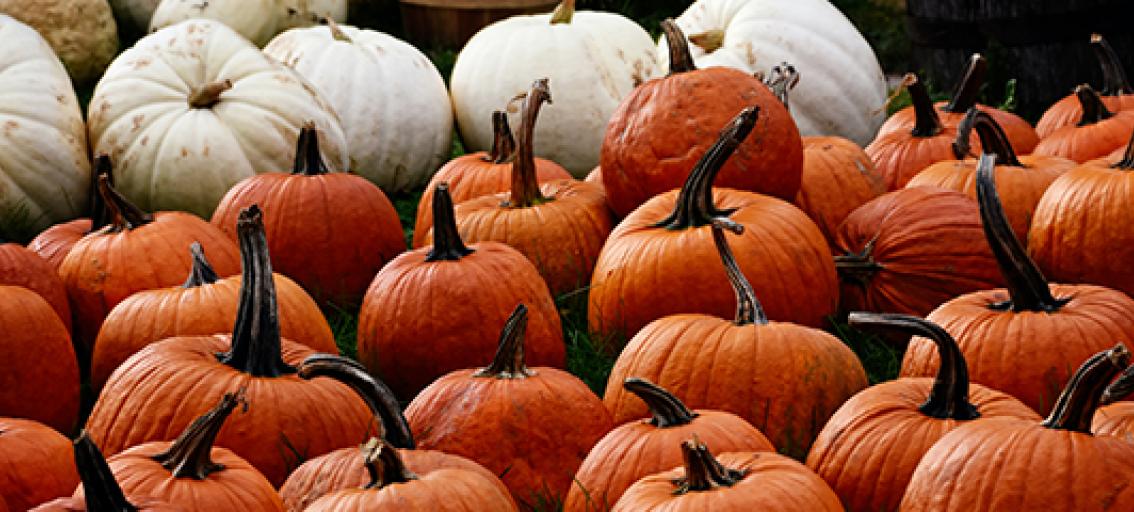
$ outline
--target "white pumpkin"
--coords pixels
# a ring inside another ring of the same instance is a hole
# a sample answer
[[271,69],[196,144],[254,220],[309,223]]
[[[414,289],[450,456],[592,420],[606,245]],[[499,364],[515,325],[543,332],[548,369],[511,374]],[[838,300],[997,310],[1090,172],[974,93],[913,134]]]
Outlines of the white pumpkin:
[[110,4],[113,10],[115,18],[120,28],[124,34],[135,35],[140,35],[147,32],[154,12],[161,0],[110,0]]
[[349,4],[349,0],[281,0],[284,10],[278,31],[294,28],[305,27],[319,24],[325,19],[329,18],[339,23],[344,23],[347,19]]
[[[117,52],[119,43],[116,23],[107,0],[0,0],[0,12],[5,13],[36,29],[48,42],[75,82],[84,85],[94,84]],[[10,42],[4,42],[5,51],[12,46]]]
[[443,78],[426,56],[409,44],[383,33],[332,24],[327,26],[289,30],[279,35],[268,44],[264,51],[294,69],[317,87],[338,113],[350,147],[350,169],[375,183],[390,195],[422,187],[441,164],[450,156],[453,128],[452,109]]
[[299,130],[306,120],[314,122],[322,137],[320,145],[331,169],[345,169],[347,150],[345,137],[333,108],[298,74],[267,56],[234,31],[219,22],[203,19],[186,21],[146,36],[116,59],[94,91],[88,114],[90,141],[95,152],[107,152],[115,165],[116,188],[146,210],[184,210],[209,218],[224,193],[236,182],[260,172],[291,170]]
[[27,238],[54,223],[77,217],[86,207],[90,170],[85,129],[80,108],[66,70],[43,37],[32,28],[6,15],[0,15],[0,37],[5,49],[0,55],[0,234],[17,239]]
[[[492,125],[486,122],[494,111],[503,109],[517,96],[526,92],[534,79],[548,78],[553,100],[541,113],[535,136],[535,154],[561,164],[577,177],[583,177],[597,165],[607,122],[624,97],[639,84],[654,76],[658,68],[652,39],[639,25],[624,17],[613,13],[585,11],[573,12],[574,0],[566,0],[556,11],[565,15],[553,22],[552,14],[512,17],[495,23],[479,31],[459,53],[450,81],[452,98],[462,139],[468,151],[487,150],[493,141]],[[513,126],[519,126],[518,113],[514,113]]]
[[314,25],[328,17],[338,21],[345,21],[348,7],[348,0],[161,0],[150,21],[150,30],[154,31],[188,19],[205,18],[221,21],[257,45],[262,47],[277,34],[289,28]]
[[[887,89],[884,75],[873,51],[860,33],[841,12],[826,0],[698,0],[675,20],[686,36],[695,42],[691,48],[697,67],[728,66],[751,73],[764,72],[783,62],[789,62],[798,70],[801,79],[790,95],[790,110],[803,136],[843,136],[863,146],[871,141],[884,120]],[[668,68],[668,47],[663,36],[657,50],[660,61]]]

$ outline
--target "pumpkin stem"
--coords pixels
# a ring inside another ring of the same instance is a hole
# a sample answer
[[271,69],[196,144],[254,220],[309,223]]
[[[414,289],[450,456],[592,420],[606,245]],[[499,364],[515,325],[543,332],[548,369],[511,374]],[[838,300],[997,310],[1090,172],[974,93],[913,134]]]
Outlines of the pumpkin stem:
[[1100,402],[1101,405],[1107,405],[1122,400],[1134,392],[1134,366],[1128,366],[1116,380],[1109,384],[1104,392]]
[[797,85],[800,79],[800,75],[794,66],[786,61],[780,64],[771,68],[769,76],[763,82],[784,105],[786,109],[790,110],[789,92]]
[[330,17],[324,17],[323,19],[327,26],[332,36],[333,40],[348,43],[353,43],[353,40],[345,33],[334,19]]
[[1115,51],[1102,35],[1096,33],[1091,35],[1090,42],[1103,73],[1103,86],[1100,93],[1106,96],[1114,96],[1128,94],[1134,94],[1134,88],[1130,85],[1120,58]]
[[311,176],[323,175],[329,173],[322,156],[319,146],[317,130],[313,121],[307,121],[301,128],[298,136],[292,174]]
[[448,184],[444,182],[437,185],[434,192],[432,210],[434,218],[433,237],[433,245],[424,260],[428,262],[441,261],[456,261],[474,252],[474,250],[466,247],[457,228],[454,209],[451,196],[448,190]]
[[420,478],[409,470],[401,459],[395,447],[381,439],[373,438],[362,448],[365,466],[371,480],[363,489],[380,489],[392,484],[405,483]]
[[968,401],[970,382],[967,365],[962,352],[953,337],[942,328],[933,322],[912,316],[900,314],[881,314],[862,312],[851,312],[848,317],[848,324],[856,328],[888,328],[914,335],[926,337],[933,341],[936,346],[940,361],[939,369],[932,388],[927,399],[919,408],[922,413],[938,419],[971,420],[980,417],[980,412]]
[[220,95],[233,87],[231,80],[224,79],[207,83],[193,90],[188,99],[188,103],[191,108],[200,109],[205,109],[213,107],[221,100]]
[[552,103],[547,78],[534,81],[530,90],[523,100],[521,125],[516,158],[512,164],[511,188],[510,199],[502,206],[517,208],[525,208],[544,203],[550,200],[541,194],[537,178],[535,158],[533,148],[534,127],[543,102]]
[[842,281],[864,287],[868,286],[874,275],[878,272],[884,270],[884,266],[874,260],[873,254],[877,236],[866,243],[861,252],[857,253],[852,252],[834,257],[834,261],[837,272]]
[[956,160],[964,160],[972,155],[971,136],[973,129],[973,124],[978,111],[975,107],[968,110],[962,120],[957,127],[957,136],[951,145],[952,151]]
[[1122,170],[1134,170],[1134,134],[1133,134],[1124,152],[1122,159],[1111,166],[1111,168]]
[[90,438],[88,433],[84,429],[73,443],[74,455],[77,471],[80,476],[86,504],[86,510],[90,511],[121,512],[131,512],[139,510],[127,500],[108,465],[107,461],[99,449]]
[[242,280],[240,300],[229,352],[218,353],[217,357],[220,362],[237,370],[258,377],[274,377],[295,373],[296,369],[282,361],[277,301],[268,247],[262,221],[262,212],[256,204],[240,211],[237,224],[238,238],[240,243],[242,266]]
[[1010,299],[1003,303],[989,304],[989,308],[998,310],[1055,312],[1071,299],[1056,299],[1052,295],[1046,279],[1040,270],[1031,259],[1011,228],[999,197],[994,179],[996,156],[986,153],[981,155],[976,171],[976,194],[984,232],[1004,278]]
[[205,480],[209,474],[223,470],[225,466],[213,462],[210,456],[217,434],[237,405],[242,404],[245,412],[248,406],[245,396],[245,387],[234,393],[226,393],[218,404],[212,409],[194,420],[171,444],[167,450],[151,457],[172,473],[173,478],[191,478],[197,480]]
[[624,380],[624,389],[636,395],[646,403],[652,415],[650,423],[659,428],[665,428],[690,424],[699,414],[692,411],[678,398],[659,386],[647,380],[635,377]]
[[206,259],[203,249],[199,242],[193,242],[190,247],[192,266],[188,278],[182,287],[187,289],[212,284],[219,280],[219,277]]
[[93,233],[112,223],[115,217],[107,206],[106,202],[100,191],[100,178],[105,175],[109,185],[114,186],[113,172],[110,158],[107,153],[101,153],[95,158],[94,167],[94,177],[91,181],[89,195],[90,204],[89,217],[91,221],[91,227],[88,233]]
[[653,225],[653,227],[662,227],[672,230],[678,230],[704,226],[710,224],[714,218],[726,217],[735,210],[718,210],[713,203],[712,186],[717,175],[728,159],[753,129],[759,114],[759,106],[744,108],[721,132],[718,139],[701,158],[693,168],[679,193],[674,209],[669,216]]
[[[671,76],[677,74],[697,70],[687,41],[683,32],[672,18],[667,18],[661,22],[661,28],[666,38],[669,55],[669,71],[667,76]],[[723,41],[723,32],[721,36]]]
[[511,160],[514,156],[516,148],[516,144],[511,131],[508,120],[507,113],[503,111],[494,111],[492,116],[494,137],[492,146],[489,151],[482,160],[496,164],[504,164]]
[[700,48],[707,53],[712,53],[724,46],[725,30],[714,29],[701,33],[688,36],[689,41]]
[[550,18],[550,24],[567,24],[571,23],[575,10],[575,0],[562,0],[553,11]]
[[1075,88],[1075,93],[1080,103],[1082,110],[1082,115],[1077,126],[1086,126],[1100,122],[1115,115],[1107,109],[1098,93],[1091,88],[1088,84],[1081,84]]
[[125,230],[132,230],[153,222],[153,216],[139,208],[124,197],[111,185],[109,175],[99,175],[98,180],[99,192],[113,221],[110,225],[112,232],[119,232]]
[[298,377],[308,380],[318,377],[328,377],[348,385],[362,398],[383,428],[383,439],[399,449],[415,449],[415,443],[411,430],[394,393],[381,381],[371,376],[361,364],[348,358],[331,354],[314,354],[306,358],[298,367]]
[[971,122],[971,129],[975,130],[980,140],[983,153],[993,154],[996,158],[995,164],[1020,167],[1026,167],[1019,160],[1005,132],[989,113],[978,111],[974,106],[966,115],[964,122]]
[[707,446],[695,436],[693,438],[682,443],[682,448],[685,470],[685,476],[674,481],[678,488],[673,494],[681,495],[691,492],[699,492],[708,491],[722,487],[731,487],[740,481],[745,475],[745,471],[727,468],[720,464],[710,452]]
[[959,113],[966,112],[975,106],[977,102],[977,97],[987,75],[988,64],[986,59],[979,53],[974,53],[970,58],[965,73],[955,88],[951,101],[940,110],[952,113]]
[[908,73],[904,78],[903,83],[911,98],[915,114],[915,125],[911,132],[914,137],[931,137],[941,132],[944,128],[933,102],[929,95],[927,90],[916,74]]
[[737,300],[737,309],[735,319],[736,325],[744,325],[755,324],[764,325],[768,324],[768,319],[756,296],[753,288],[740,269],[728,243],[724,232],[726,229],[736,234],[741,234],[745,231],[743,226],[726,218],[722,217],[713,220],[711,226],[714,242]]
[[506,321],[501,334],[498,349],[490,366],[478,370],[473,376],[480,377],[503,379],[522,379],[535,374],[525,366],[523,344],[528,318],[528,308],[523,304],[519,304]]
[[1112,379],[1130,364],[1130,353],[1123,344],[1119,343],[1114,348],[1097,353],[1085,362],[1072,377],[1062,392],[1048,418],[1043,422],[1043,426],[1053,429],[1069,430],[1086,434],[1091,434],[1091,423],[1103,394]]

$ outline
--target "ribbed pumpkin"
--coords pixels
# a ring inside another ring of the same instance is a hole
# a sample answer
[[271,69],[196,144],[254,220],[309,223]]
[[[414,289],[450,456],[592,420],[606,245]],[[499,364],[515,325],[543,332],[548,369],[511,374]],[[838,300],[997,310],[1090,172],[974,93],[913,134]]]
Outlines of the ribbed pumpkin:
[[[442,166],[431,178],[419,202],[416,215],[412,246],[418,249],[424,245],[425,236],[433,226],[432,201],[433,195],[427,192],[433,190],[441,183],[447,183],[454,203],[460,203],[476,197],[510,191],[512,184],[512,168],[516,153],[515,141],[509,127],[507,113],[503,111],[495,111],[492,118],[494,135],[492,147],[488,150],[459,156]],[[539,184],[572,178],[568,171],[558,164],[547,159],[534,157],[536,179]]]
[[[534,364],[562,368],[565,364],[565,350],[560,319],[554,301],[538,271],[522,254],[505,244],[489,241],[465,246],[457,229],[447,185],[441,184],[436,187],[432,204],[436,221],[433,245],[402,254],[385,266],[372,281],[359,314],[357,346],[359,360],[389,385],[401,399],[409,400],[433,381],[451,371],[472,367],[492,357],[500,340],[498,326],[503,323],[518,303],[526,304],[531,312],[525,351]],[[411,308],[409,304],[428,304],[429,308]]]
[[[712,188],[715,178],[730,155],[748,137],[762,111],[752,108],[744,110],[720,132],[719,139],[696,165],[682,189],[657,196],[626,217],[611,234],[600,255],[589,292],[588,318],[590,330],[606,340],[620,341],[629,338],[652,321],[675,313],[698,313],[728,318],[735,309],[734,295],[725,276],[714,263],[719,257],[711,236],[711,219],[724,216],[745,227],[745,235],[734,239],[740,267],[756,284],[770,318],[812,326],[821,326],[836,307],[837,284],[828,246],[817,226],[802,211],[782,200],[750,192]],[[763,137],[758,131],[753,138]]]
[[618,423],[646,416],[646,406],[616,384],[631,376],[648,379],[662,386],[691,407],[732,412],[748,421],[766,435],[782,453],[804,455],[827,418],[847,399],[867,386],[865,371],[854,353],[838,339],[820,330],[785,322],[770,322],[748,281],[737,265],[722,228],[727,228],[739,234],[744,228],[723,218],[713,222],[712,236],[735,296],[735,321],[702,314],[682,314],[666,317],[650,323],[633,338],[619,356],[611,373],[603,400]]
[[1081,105],[1082,113],[1077,124],[1065,126],[1052,132],[1037,145],[1034,151],[1035,155],[1061,156],[1079,162],[1084,162],[1107,155],[1123,145],[1134,129],[1134,111],[1124,111],[1112,112],[1105,106],[1100,97],[1089,85],[1083,84],[1076,88],[1075,93]]
[[837,228],[854,209],[883,194],[886,190],[883,179],[866,153],[851,140],[839,137],[803,137],[804,156],[801,188],[793,203],[804,211],[815,223],[832,246]]
[[941,363],[935,378],[903,378],[878,384],[862,391],[843,404],[825,425],[808,455],[806,463],[835,490],[848,510],[867,512],[897,510],[910,478],[919,461],[935,442],[950,431],[966,423],[1000,417],[1041,420],[1037,414],[1018,400],[1004,393],[976,384],[970,385],[966,362],[954,339],[940,327],[928,321],[906,315],[851,313],[848,323],[855,328],[893,329],[931,339],[936,346]]
[[126,495],[115,479],[103,455],[85,431],[74,443],[73,451],[74,462],[81,480],[82,498],[70,497],[56,499],[31,509],[32,512],[99,512],[118,511],[141,512],[185,512],[185,508],[159,499],[142,495]]
[[[1012,233],[1000,204],[994,181],[994,156],[983,154],[976,177],[983,225],[1007,288],[974,292],[951,300],[930,313],[927,319],[937,323],[956,339],[967,361],[974,381],[1012,395],[1042,414],[1051,411],[1060,390],[1064,388],[1076,365],[1117,340],[1134,339],[1134,301],[1118,291],[1090,285],[1049,285]],[[902,363],[902,376],[933,376],[939,361],[934,344],[922,338],[913,338]]]
[[105,174],[110,185],[114,184],[111,162],[107,154],[100,154],[95,158],[88,196],[88,204],[87,217],[73,220],[54,225],[41,232],[26,246],[47,261],[57,270],[75,243],[86,235],[97,231],[111,223],[112,217],[99,191],[99,178]]
[[0,333],[4,333],[0,341],[0,360],[7,362],[0,387],[0,417],[15,417],[36,420],[64,433],[72,433],[79,410],[79,370],[71,340],[64,325],[49,304],[38,294],[26,288],[0,285]]
[[23,511],[54,498],[72,493],[80,481],[73,457],[71,442],[56,430],[36,421],[14,418],[0,418],[0,510],[5,510],[3,504],[7,504],[7,510]]
[[903,83],[911,98],[915,121],[912,127],[903,126],[887,133],[881,133],[864,149],[875,164],[877,170],[884,178],[887,190],[896,190],[905,187],[909,180],[928,166],[936,162],[953,158],[951,146],[956,136],[956,128],[945,125],[933,104],[924,85],[915,74],[910,73],[905,76]]
[[787,109],[760,80],[747,73],[727,67],[695,68],[684,34],[671,19],[661,23],[670,51],[669,75],[643,83],[624,100],[607,125],[600,161],[603,183],[612,208],[618,216],[625,216],[652,197],[678,187],[689,175],[694,165],[715,143],[713,130],[724,125],[741,109],[758,106],[761,111],[759,131],[761,135],[737,146],[735,158],[721,170],[720,186],[768,194],[790,201],[799,191],[803,152],[799,132]]
[[[96,391],[101,389],[112,372],[132,355],[151,343],[172,337],[216,334],[230,332],[236,320],[241,290],[242,276],[238,275],[220,279],[210,266],[200,245],[195,243],[190,248],[193,266],[185,283],[179,286],[139,292],[125,299],[111,310],[103,324],[93,348],[91,366],[91,385]],[[272,274],[277,297],[281,336],[305,345],[317,351],[338,354],[338,349],[329,325],[316,304],[297,284],[285,276]]]
[[613,427],[610,416],[600,399],[578,378],[564,371],[548,367],[528,368],[524,361],[524,333],[527,321],[527,309],[522,303],[509,318],[501,333],[499,348],[490,366],[476,370],[459,370],[443,376],[420,393],[406,409],[405,414],[420,448],[438,450],[470,458],[501,477],[518,505],[531,510],[539,503],[558,502],[568,492],[573,476],[593,445]]
[[722,451],[741,451],[748,452],[775,451],[774,447],[760,431],[738,416],[731,413],[714,410],[689,410],[679,399],[660,387],[646,380],[632,377],[623,381],[623,388],[641,398],[650,409],[650,418],[624,423],[607,434],[593,447],[577,473],[563,506],[563,512],[606,512],[620,498],[625,490],[642,478],[681,465],[682,455],[679,446],[683,440],[695,436]]
[[171,338],[149,345],[122,364],[108,379],[87,423],[87,429],[109,454],[146,442],[173,439],[196,417],[211,407],[211,398],[238,387],[247,387],[247,401],[255,405],[246,413],[232,419],[218,436],[216,444],[227,447],[256,467],[275,485],[282,484],[288,472],[298,465],[298,461],[366,440],[371,418],[365,405],[345,384],[326,380],[306,381],[297,377],[295,365],[314,352],[303,345],[280,338],[277,307],[269,257],[259,209],[251,206],[240,218],[239,229],[244,268],[240,304],[232,335],[193,336]]
[[24,287],[35,292],[45,299],[56,313],[69,333],[72,321],[70,308],[66,289],[55,269],[52,265],[34,252],[17,243],[0,243],[0,285]]
[[405,239],[396,210],[381,189],[361,176],[339,172],[329,173],[319,148],[318,133],[313,124],[308,123],[300,131],[292,173],[261,173],[243,180],[228,191],[213,214],[212,223],[233,239],[237,239],[236,219],[243,208],[257,203],[265,213],[265,227],[275,268],[301,285],[318,301],[350,306],[359,304],[369,282],[383,265],[405,249]]
[[[1121,59],[1110,45],[1099,33],[1091,34],[1090,42],[1102,71],[1103,85],[1099,91],[1104,105],[1109,109],[1116,111],[1134,108],[1134,87],[1131,87],[1122,64]],[[1083,111],[1077,95],[1073,93],[1061,99],[1048,108],[1036,124],[1036,132],[1041,138],[1045,138],[1058,129],[1078,123],[1082,115]]]
[[[1113,436],[1091,435],[1090,424],[1101,394],[1109,381],[1129,364],[1130,353],[1120,344],[1113,349],[1095,355],[1081,366],[1061,395],[1054,410],[1043,423],[1010,418],[997,418],[968,423],[945,436],[928,451],[915,471],[902,502],[902,511],[942,511],[973,512],[1019,510],[1091,511],[1134,509],[1134,442]],[[1046,462],[1037,471],[1037,463]]]

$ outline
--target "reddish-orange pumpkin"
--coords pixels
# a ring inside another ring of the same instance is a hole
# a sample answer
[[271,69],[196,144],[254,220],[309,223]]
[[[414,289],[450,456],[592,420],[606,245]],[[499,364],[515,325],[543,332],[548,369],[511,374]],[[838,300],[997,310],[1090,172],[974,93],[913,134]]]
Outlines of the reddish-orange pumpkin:
[[28,244],[28,248],[50,263],[53,268],[57,270],[76,242],[88,234],[98,231],[111,223],[112,217],[98,189],[100,176],[106,175],[109,184],[113,185],[114,181],[109,156],[104,153],[96,156],[88,197],[88,217],[73,220],[52,226],[40,233]]
[[33,419],[64,433],[72,433],[79,410],[79,384],[80,374],[70,336],[54,310],[41,296],[26,288],[15,286],[0,286],[0,334],[0,361],[6,361],[0,384],[0,416]]
[[54,498],[71,494],[80,480],[73,457],[71,442],[57,431],[36,421],[16,418],[0,418],[0,510],[4,510],[3,503],[12,511],[23,511]]
[[185,508],[159,499],[142,495],[126,495],[115,479],[103,455],[84,431],[74,443],[73,451],[74,464],[81,479],[82,498],[73,497],[59,498],[31,509],[32,512],[97,512],[120,511],[143,512],[185,512]]
[[18,244],[12,243],[0,243],[0,285],[18,286],[30,289],[45,299],[55,311],[69,333],[72,320],[66,289],[53,266],[34,252]]
[[[1134,109],[1134,88],[1129,84],[1120,58],[1110,45],[1101,35],[1096,33],[1091,35],[1090,41],[1103,74],[1103,88],[1099,91],[1104,105],[1109,109],[1115,111]],[[1083,110],[1076,94],[1072,93],[1056,102],[1046,111],[1036,124],[1036,132],[1041,138],[1045,138],[1058,129],[1076,124],[1082,116]]]
[[1075,92],[1082,109],[1082,115],[1077,124],[1065,126],[1054,131],[1042,140],[1033,151],[1035,155],[1060,156],[1079,162],[1084,162],[1107,155],[1124,144],[1134,129],[1134,110],[1111,112],[1104,104],[1098,94],[1088,85],[1084,84],[1077,87]]
[[670,53],[670,71],[668,76],[645,82],[624,99],[609,121],[600,156],[603,184],[612,209],[622,218],[653,197],[681,186],[698,160],[702,158],[716,141],[714,130],[724,125],[740,110],[756,106],[761,110],[759,131],[760,135],[738,146],[735,157],[721,171],[720,186],[767,194],[786,200],[793,200],[800,187],[803,153],[798,129],[784,104],[755,76],[727,67],[712,67],[699,70],[695,67],[684,35],[670,19],[662,23]]
[[816,224],[828,242],[833,246],[835,233],[838,227],[853,210],[884,193],[886,189],[884,181],[867,154],[854,142],[841,137],[803,137],[804,157],[801,188],[793,203],[804,211]]

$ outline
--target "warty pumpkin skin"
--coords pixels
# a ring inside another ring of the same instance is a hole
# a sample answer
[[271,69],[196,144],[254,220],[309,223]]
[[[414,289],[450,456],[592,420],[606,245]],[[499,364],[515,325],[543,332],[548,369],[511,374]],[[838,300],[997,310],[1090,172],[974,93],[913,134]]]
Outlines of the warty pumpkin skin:
[[39,422],[16,418],[0,418],[0,510],[23,511],[54,498],[72,493],[79,481],[70,440],[55,430]]
[[98,154],[93,165],[93,174],[88,192],[87,217],[56,224],[39,233],[27,244],[28,248],[50,263],[53,269],[57,270],[76,242],[88,234],[97,231],[110,224],[113,219],[99,191],[99,177],[106,175],[110,185],[114,185],[112,167],[108,154]]
[[52,265],[35,253],[21,245],[14,243],[0,243],[0,285],[19,286],[32,290],[45,299],[60,318],[69,333],[72,321],[66,289]]
[[0,332],[4,333],[0,346],[0,359],[8,363],[0,378],[0,416],[33,419],[64,433],[72,433],[79,410],[79,369],[69,334],[57,315],[42,297],[29,289],[17,286],[0,286]]
[[150,496],[125,494],[116,481],[102,453],[85,431],[73,443],[74,463],[81,478],[81,488],[84,494],[82,498],[70,497],[56,499],[31,509],[31,512],[97,512],[118,511],[141,512],[188,512],[186,508]]
[[[1090,42],[1101,67],[1103,78],[1103,86],[1099,92],[1103,103],[1107,109],[1114,111],[1134,109],[1134,89],[1128,80],[1120,58],[1107,41],[1099,33],[1091,34]],[[1078,123],[1084,112],[1076,94],[1072,93],[1056,102],[1044,112],[1036,125],[1036,132],[1042,138],[1046,138],[1057,129]]]
[[1033,151],[1035,155],[1061,156],[1081,163],[1107,155],[1124,144],[1134,128],[1134,111],[1126,111],[1110,112],[1102,102],[1098,94],[1088,85],[1084,84],[1077,87],[1075,93],[1081,105],[1082,115],[1077,124],[1065,126],[1054,131],[1040,142]]
[[801,187],[793,202],[813,220],[829,243],[833,244],[835,233],[838,227],[854,209],[881,195],[886,191],[883,179],[866,153],[852,141],[839,137],[814,136],[802,138],[804,155]]

